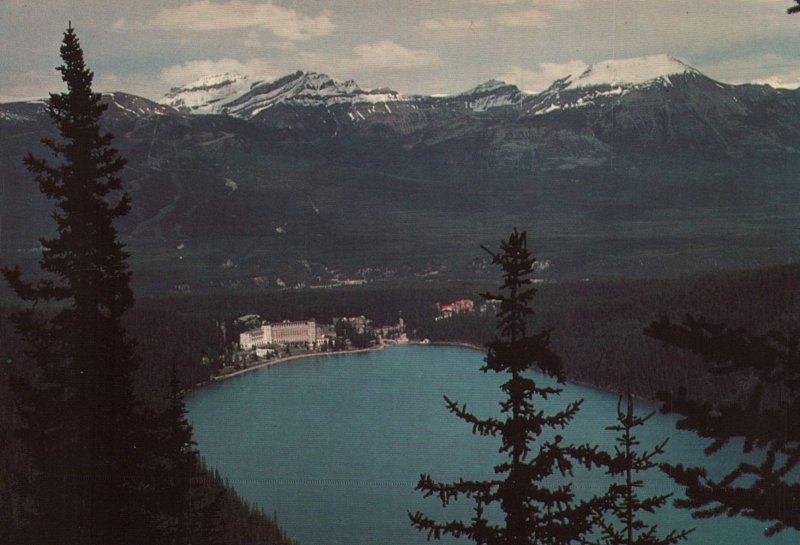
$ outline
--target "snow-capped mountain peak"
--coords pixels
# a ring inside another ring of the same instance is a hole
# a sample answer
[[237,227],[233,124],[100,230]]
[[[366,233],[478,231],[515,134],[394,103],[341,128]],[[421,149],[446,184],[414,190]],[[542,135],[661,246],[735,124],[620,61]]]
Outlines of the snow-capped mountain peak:
[[476,112],[482,112],[495,107],[516,105],[520,103],[523,94],[516,85],[509,84],[499,80],[491,79],[469,90],[454,96],[456,100],[464,100],[465,107]]
[[590,65],[580,74],[569,75],[556,81],[545,91],[536,95],[525,94],[516,86],[493,78],[462,93],[434,97],[414,96],[405,97],[389,89],[364,90],[353,80],[338,80],[323,73],[298,71],[273,80],[232,73],[206,77],[188,85],[172,89],[160,102],[186,113],[225,114],[244,119],[251,119],[274,107],[309,109],[321,108],[342,119],[356,122],[373,113],[393,113],[395,104],[402,102],[411,109],[437,105],[480,113],[508,110],[519,107],[536,116],[559,110],[585,107],[625,95],[630,92],[658,87],[670,87],[687,78],[695,79],[702,76],[698,71],[672,56],[661,54],[627,59],[607,60]]
[[279,80],[286,91],[295,96],[335,96],[352,94],[361,91],[357,84],[352,80],[341,82],[323,73],[297,71],[293,74]]
[[352,80],[340,81],[322,73],[298,71],[273,81],[259,81],[243,75],[227,74],[204,78],[188,85],[174,89],[163,98],[162,102],[185,112],[227,114],[247,119],[251,118],[266,109],[285,102],[295,106],[317,106],[328,107],[338,104],[349,104],[391,102],[405,100],[400,94],[389,89],[363,90]]
[[619,87],[628,87],[639,86],[658,81],[669,84],[669,76],[684,74],[700,74],[696,70],[679,60],[669,55],[660,54],[634,58],[604,61],[590,65],[578,76],[574,78],[567,78],[565,88],[573,88],[573,89],[604,86]]
[[554,82],[549,88],[534,99],[527,111],[534,115],[543,115],[556,111],[594,106],[609,100],[615,100],[631,92],[643,90],[654,90],[658,88],[670,88],[687,78],[696,81],[703,77],[700,72],[670,55],[661,54],[634,58],[604,61],[590,65],[578,76],[567,76]]
[[173,88],[162,98],[161,103],[175,108],[186,113],[198,113],[202,114],[217,113],[220,106],[249,91],[253,85],[257,85],[260,81],[252,81],[248,75],[233,73],[224,73],[215,75],[205,76],[189,84]]
[[515,86],[499,80],[495,79],[491,79],[461,94],[464,95],[473,95],[491,92],[500,90],[506,88]]

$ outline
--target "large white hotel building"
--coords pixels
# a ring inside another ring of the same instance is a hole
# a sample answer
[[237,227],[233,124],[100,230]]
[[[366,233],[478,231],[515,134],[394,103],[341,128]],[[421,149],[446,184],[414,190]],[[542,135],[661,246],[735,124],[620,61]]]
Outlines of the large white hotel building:
[[322,328],[318,328],[314,320],[303,321],[272,323],[264,324],[259,327],[240,334],[240,348],[245,350],[272,345],[298,344],[300,343],[312,345],[323,338]]

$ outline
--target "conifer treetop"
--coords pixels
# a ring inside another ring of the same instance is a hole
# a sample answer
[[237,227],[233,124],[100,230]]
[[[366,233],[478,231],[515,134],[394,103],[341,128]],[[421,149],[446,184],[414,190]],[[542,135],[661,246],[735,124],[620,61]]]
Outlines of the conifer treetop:
[[[416,488],[426,497],[436,497],[444,506],[462,497],[474,502],[474,516],[469,520],[437,521],[420,512],[409,514],[413,526],[431,538],[438,539],[445,535],[468,538],[476,543],[493,545],[560,544],[581,543],[594,526],[594,515],[600,508],[603,498],[577,498],[570,480],[576,467],[593,468],[607,462],[608,454],[598,452],[596,446],[570,444],[557,432],[568,426],[579,410],[582,400],[566,403],[559,411],[545,405],[547,400],[561,393],[561,389],[544,384],[545,379],[530,372],[537,369],[563,383],[564,377],[561,360],[549,347],[550,329],[531,334],[528,322],[533,313],[530,303],[535,291],[530,277],[535,260],[528,249],[526,233],[515,229],[497,253],[487,250],[502,271],[503,279],[497,293],[485,293],[484,298],[500,301],[496,335],[486,344],[487,353],[482,372],[502,373],[508,378],[500,387],[505,397],[500,403],[499,415],[482,418],[445,396],[448,410],[470,426],[474,434],[499,438],[499,451],[506,459],[493,467],[494,478],[485,480],[460,480],[448,483],[437,482],[429,474],[422,474]],[[494,504],[502,511],[502,520],[486,515]]]
[[54,217],[58,236],[40,239],[44,253],[39,265],[50,276],[35,283],[23,282],[18,268],[4,269],[4,274],[12,287],[22,299],[30,301],[72,299],[77,309],[94,307],[100,312],[118,317],[133,305],[133,296],[129,286],[130,275],[127,262],[129,255],[120,241],[112,221],[130,211],[130,198],[122,190],[121,172],[126,162],[111,145],[113,135],[102,131],[100,120],[108,105],[101,102],[101,95],[92,91],[93,74],[86,66],[82,49],[74,28],[70,25],[64,33],[60,49],[62,64],[57,67],[67,87],[66,92],[51,93],[46,110],[59,131],[60,140],[45,138],[41,141],[59,161],[53,162],[28,152],[24,162],[37,181],[41,192],[55,203]]

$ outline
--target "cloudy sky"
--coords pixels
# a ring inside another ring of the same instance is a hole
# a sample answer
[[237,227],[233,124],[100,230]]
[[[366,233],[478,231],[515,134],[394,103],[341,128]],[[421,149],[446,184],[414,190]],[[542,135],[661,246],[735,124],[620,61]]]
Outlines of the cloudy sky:
[[541,90],[558,77],[581,71],[588,63],[667,52],[720,81],[735,83],[758,81],[791,88],[800,85],[800,15],[786,16],[791,0],[253,0],[0,0],[0,101],[41,97],[61,88],[56,66],[62,32],[70,19],[81,40],[89,66],[95,71],[95,89],[105,91],[127,91],[157,100],[172,87],[215,73],[241,72],[270,79],[299,69],[326,73],[340,79],[355,79],[363,88],[389,87],[404,93],[447,94],[463,91],[491,78],[501,79],[531,91]]

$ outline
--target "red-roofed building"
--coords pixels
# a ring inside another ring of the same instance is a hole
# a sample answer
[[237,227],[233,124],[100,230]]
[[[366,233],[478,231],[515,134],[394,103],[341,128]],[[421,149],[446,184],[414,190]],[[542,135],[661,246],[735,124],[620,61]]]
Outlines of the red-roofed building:
[[460,299],[451,303],[443,305],[438,305],[438,309],[440,313],[440,317],[446,318],[456,314],[472,312],[474,308],[474,301],[467,299]]

